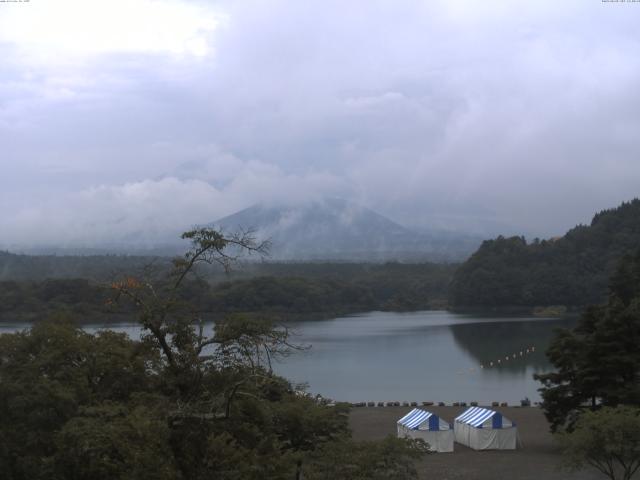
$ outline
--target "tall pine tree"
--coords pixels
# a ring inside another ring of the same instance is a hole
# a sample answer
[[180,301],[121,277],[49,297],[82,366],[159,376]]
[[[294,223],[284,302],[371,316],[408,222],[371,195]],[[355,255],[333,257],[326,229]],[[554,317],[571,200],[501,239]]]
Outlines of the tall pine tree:
[[570,430],[579,412],[587,408],[596,410],[599,406],[640,405],[640,249],[636,254],[623,257],[611,279],[608,301],[605,305],[588,307],[575,329],[559,331],[546,354],[556,368],[556,372],[534,376],[543,384],[541,391],[545,413],[554,431],[566,428]]

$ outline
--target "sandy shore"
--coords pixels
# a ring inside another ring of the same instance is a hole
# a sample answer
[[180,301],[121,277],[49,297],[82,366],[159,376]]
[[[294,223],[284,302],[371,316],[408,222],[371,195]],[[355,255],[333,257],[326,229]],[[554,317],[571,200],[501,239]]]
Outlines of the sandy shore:
[[[540,480],[594,480],[604,478],[596,470],[590,470],[572,474],[559,470],[560,456],[555,447],[544,415],[539,408],[498,407],[494,408],[517,424],[523,448],[513,451],[475,451],[456,443],[454,453],[446,453],[426,455],[418,464],[421,479],[455,480],[462,479],[495,480],[507,479]],[[411,407],[361,407],[351,409],[350,424],[354,439],[359,440],[381,439],[390,434],[396,435],[396,421],[411,409]],[[463,407],[424,407],[450,422],[466,408]]]

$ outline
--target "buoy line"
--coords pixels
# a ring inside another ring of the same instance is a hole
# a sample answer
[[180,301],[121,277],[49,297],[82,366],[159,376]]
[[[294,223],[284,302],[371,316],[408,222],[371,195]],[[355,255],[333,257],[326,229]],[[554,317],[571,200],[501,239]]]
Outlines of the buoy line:
[[477,370],[484,370],[496,367],[501,366],[507,362],[512,361],[525,357],[530,354],[535,352],[536,348],[534,345],[509,355],[502,356],[494,360],[480,364],[478,368],[472,367],[466,370],[462,370],[458,372],[458,375],[462,375],[466,373],[473,373]]

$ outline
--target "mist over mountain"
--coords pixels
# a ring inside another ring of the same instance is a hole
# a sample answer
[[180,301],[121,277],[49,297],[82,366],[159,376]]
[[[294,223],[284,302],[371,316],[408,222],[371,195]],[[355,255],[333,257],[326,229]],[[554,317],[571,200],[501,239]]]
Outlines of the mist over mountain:
[[[397,261],[411,262],[418,261],[455,262],[464,260],[477,249],[484,237],[478,234],[444,229],[441,223],[435,222],[436,227],[428,228],[424,222],[409,226],[404,226],[376,212],[353,201],[337,198],[315,198],[307,201],[257,204],[205,225],[231,233],[238,230],[253,230],[257,240],[267,240],[271,242],[269,260],[313,260],[362,261],[366,262]],[[87,256],[100,255],[172,256],[184,253],[189,247],[189,242],[180,238],[181,233],[202,224],[187,224],[149,231],[142,229],[118,236],[114,234],[101,240],[67,245],[63,244],[47,243],[31,245],[0,245],[0,249],[22,254],[33,255]]]
[[331,198],[295,205],[255,205],[218,220],[211,225],[228,231],[253,229],[257,240],[271,240],[271,258],[278,260],[346,260],[377,261],[398,260],[402,261],[423,260],[454,261],[466,258],[481,242],[479,237],[439,230],[427,231],[405,227],[366,207],[342,199]]

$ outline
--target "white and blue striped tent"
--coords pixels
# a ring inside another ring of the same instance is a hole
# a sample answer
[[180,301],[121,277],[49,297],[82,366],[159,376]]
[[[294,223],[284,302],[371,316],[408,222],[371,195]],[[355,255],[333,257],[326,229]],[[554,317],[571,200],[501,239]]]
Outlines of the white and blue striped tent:
[[480,407],[471,407],[455,418],[454,427],[455,441],[476,450],[499,449],[499,450],[510,449],[515,449],[517,442],[517,429],[515,424],[505,417],[500,412]]
[[429,445],[429,449],[436,452],[453,452],[453,431],[450,424],[431,412],[415,408],[397,421],[398,437],[404,437],[424,440]]

